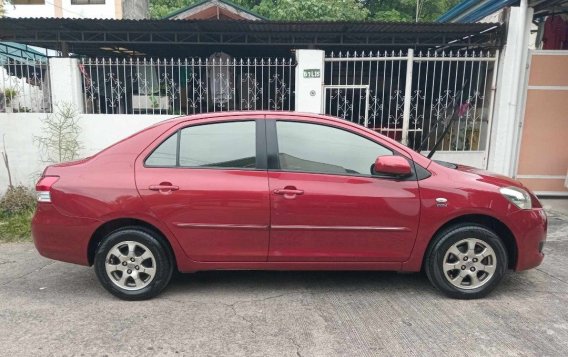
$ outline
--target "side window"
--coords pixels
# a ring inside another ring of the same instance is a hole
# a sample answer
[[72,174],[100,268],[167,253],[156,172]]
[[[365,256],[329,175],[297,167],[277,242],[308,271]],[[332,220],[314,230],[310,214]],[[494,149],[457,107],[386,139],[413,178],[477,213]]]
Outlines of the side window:
[[255,132],[256,124],[253,120],[245,122],[231,122],[200,125],[185,128],[181,130],[180,139],[180,151],[179,164],[183,167],[210,167],[233,168],[256,168],[256,137]]
[[177,142],[178,136],[176,132],[158,146],[145,161],[145,166],[160,167],[175,167],[176,165]]
[[335,174],[348,174],[371,175],[371,168],[378,156],[393,155],[392,151],[368,139],[347,131],[323,125],[295,122],[278,121],[277,126],[277,131],[280,166],[282,170],[291,171],[311,172]]
[[[206,167],[229,168],[256,168],[256,124],[253,120],[244,122],[227,122],[192,126],[184,128],[172,135],[156,148],[145,161],[145,166],[156,167]],[[179,139],[179,157],[177,156],[178,150],[178,137]]]

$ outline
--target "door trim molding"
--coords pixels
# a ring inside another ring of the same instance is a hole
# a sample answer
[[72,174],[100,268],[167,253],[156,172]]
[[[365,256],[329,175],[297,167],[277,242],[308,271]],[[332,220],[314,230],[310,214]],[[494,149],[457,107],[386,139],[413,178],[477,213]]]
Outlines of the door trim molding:
[[410,231],[410,229],[406,227],[397,227],[375,226],[326,226],[304,225],[272,225],[270,229],[285,230],[355,230],[388,231]]
[[197,223],[189,223],[175,222],[174,225],[181,228],[201,228],[208,229],[206,228],[213,229],[255,229],[264,230],[269,228],[268,225],[264,225],[242,224],[219,224]]

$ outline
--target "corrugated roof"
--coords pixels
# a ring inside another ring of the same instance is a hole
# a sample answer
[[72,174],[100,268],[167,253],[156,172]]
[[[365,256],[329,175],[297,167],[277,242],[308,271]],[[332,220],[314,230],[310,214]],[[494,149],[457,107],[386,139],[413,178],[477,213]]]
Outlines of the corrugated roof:
[[460,47],[474,45],[500,47],[500,24],[490,23],[471,23],[467,24],[445,23],[358,22],[313,22],[250,20],[124,20],[102,19],[36,18],[0,18],[0,41],[10,41],[53,49],[60,49],[63,42],[71,53],[91,56],[116,55],[112,52],[104,52],[104,48],[123,47],[153,56],[196,56],[207,55],[215,51],[224,51],[241,56],[259,55],[270,56],[289,55],[290,50],[300,48],[316,48],[328,50],[407,48],[431,48],[435,46],[447,46]]
[[136,20],[124,19],[120,20],[110,19],[81,19],[59,18],[1,18],[0,23],[0,39],[4,38],[7,33],[22,31],[67,29],[72,30],[134,30],[149,31],[153,30],[164,31],[185,31],[189,30],[213,32],[223,32],[236,31],[240,32],[255,31],[286,32],[367,32],[412,33],[416,32],[443,33],[477,33],[500,25],[493,23],[468,23],[462,24],[434,23],[383,22],[367,21],[363,22],[331,21],[310,21],[306,22],[292,21],[286,21],[206,20],[160,20],[148,19]]

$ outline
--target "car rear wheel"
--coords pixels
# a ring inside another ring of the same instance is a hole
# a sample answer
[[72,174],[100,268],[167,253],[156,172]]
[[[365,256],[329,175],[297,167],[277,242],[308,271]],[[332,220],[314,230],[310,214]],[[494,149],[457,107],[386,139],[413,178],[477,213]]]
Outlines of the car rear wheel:
[[506,249],[501,240],[494,232],[481,225],[471,224],[461,224],[449,228],[439,233],[435,238],[426,256],[425,267],[428,278],[435,287],[450,297],[462,299],[472,299],[484,297],[496,287],[504,275],[508,265]]
[[160,242],[153,232],[148,231],[135,227],[130,227],[113,232],[104,238],[97,250],[94,264],[96,274],[103,287],[117,297],[127,300],[140,300],[152,298],[161,292],[167,285],[171,278],[173,270],[172,257]]

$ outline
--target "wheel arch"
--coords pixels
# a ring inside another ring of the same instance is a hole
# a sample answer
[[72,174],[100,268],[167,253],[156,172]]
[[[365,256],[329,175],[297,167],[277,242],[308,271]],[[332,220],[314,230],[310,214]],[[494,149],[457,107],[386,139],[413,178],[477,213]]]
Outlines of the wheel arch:
[[97,228],[89,240],[87,251],[88,262],[90,266],[94,264],[94,259],[97,248],[105,237],[111,233],[125,227],[138,227],[155,234],[158,239],[165,249],[168,250],[170,256],[171,256],[173,265],[177,268],[177,263],[175,254],[172,245],[164,233],[154,225],[143,220],[134,218],[117,218],[106,222]]
[[436,231],[431,238],[425,251],[425,254],[422,260],[422,266],[426,260],[425,258],[429,253],[437,235],[444,230],[454,225],[466,223],[472,223],[481,225],[495,232],[503,242],[507,251],[508,262],[509,268],[514,268],[517,262],[518,252],[517,243],[514,235],[507,225],[498,219],[492,216],[483,214],[466,214],[454,218],[445,223],[440,227]]

